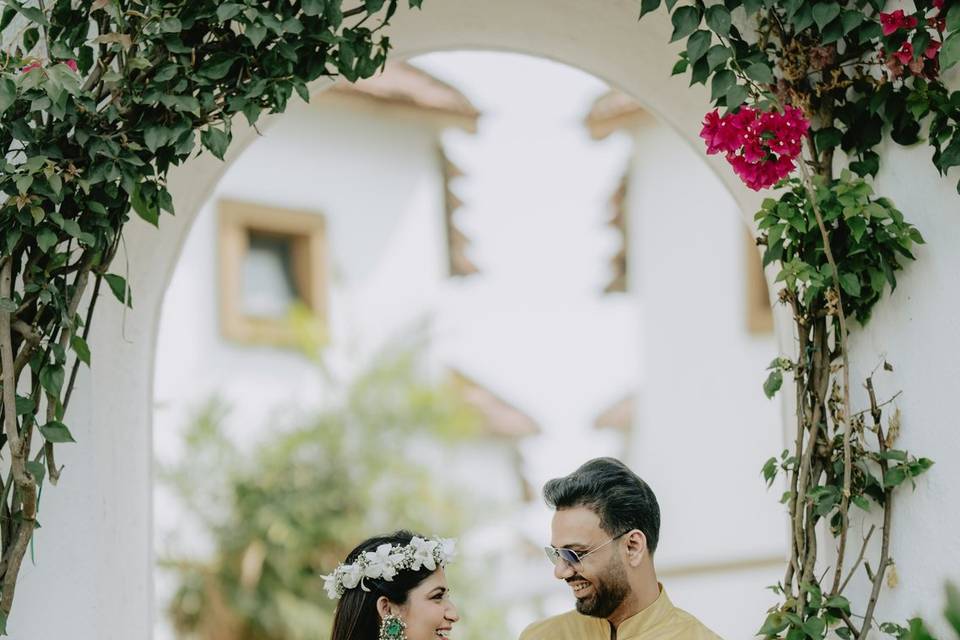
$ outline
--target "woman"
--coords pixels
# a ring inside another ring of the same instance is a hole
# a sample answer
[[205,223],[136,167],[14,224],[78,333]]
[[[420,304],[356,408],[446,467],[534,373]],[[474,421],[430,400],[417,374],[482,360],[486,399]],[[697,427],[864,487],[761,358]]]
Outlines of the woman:
[[447,637],[453,625],[459,618],[456,608],[449,599],[444,567],[453,555],[453,540],[427,539],[407,531],[398,532],[368,539],[354,549],[332,574],[324,576],[326,593],[333,599],[339,599],[334,618],[331,640],[431,640]]

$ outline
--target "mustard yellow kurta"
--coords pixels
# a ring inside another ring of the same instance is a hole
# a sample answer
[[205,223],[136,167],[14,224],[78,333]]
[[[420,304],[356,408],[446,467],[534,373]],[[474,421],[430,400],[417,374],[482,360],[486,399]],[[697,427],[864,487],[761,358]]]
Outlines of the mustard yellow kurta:
[[665,591],[661,590],[659,597],[649,607],[625,620],[619,625],[614,634],[610,623],[605,619],[587,616],[571,611],[530,625],[520,636],[520,640],[722,640],[718,636],[687,612],[675,607],[669,599]]

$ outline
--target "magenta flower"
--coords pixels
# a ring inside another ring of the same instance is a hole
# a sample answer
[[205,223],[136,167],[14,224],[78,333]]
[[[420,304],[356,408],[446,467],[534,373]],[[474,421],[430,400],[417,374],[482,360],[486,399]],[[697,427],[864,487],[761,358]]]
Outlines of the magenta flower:
[[39,61],[35,61],[28,64],[22,68],[21,73],[25,74],[35,69],[40,69],[42,66]]
[[901,29],[911,29],[917,26],[918,22],[917,18],[913,16],[906,16],[901,8],[889,13],[880,12],[880,19],[883,35],[888,36],[896,32]]
[[913,58],[914,53],[912,45],[910,42],[905,42],[898,51],[893,54],[899,61],[902,65],[909,65]]
[[717,110],[707,113],[700,136],[706,141],[708,155],[723,152],[736,173],[750,189],[757,190],[769,187],[788,175],[796,166],[794,160],[802,152],[802,140],[809,130],[809,123],[799,109],[789,106],[783,112],[775,111],[765,112],[743,105],[737,113],[720,116]]
[[939,50],[942,45],[942,43],[936,40],[932,40],[925,50],[923,55],[928,59],[933,59],[936,57]]
[[63,63],[74,72],[78,72],[78,66],[76,61],[72,59],[68,59]]

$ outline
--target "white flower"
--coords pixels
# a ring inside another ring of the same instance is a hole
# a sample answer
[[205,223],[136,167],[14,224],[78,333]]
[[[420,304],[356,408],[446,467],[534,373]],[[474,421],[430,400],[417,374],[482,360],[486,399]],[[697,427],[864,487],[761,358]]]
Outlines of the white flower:
[[337,599],[339,596],[337,589],[337,579],[335,573],[333,574],[321,576],[324,581],[324,588],[327,594],[330,599]]
[[345,589],[351,589],[356,587],[360,582],[363,576],[363,570],[357,562],[356,564],[344,565],[338,569],[341,583]]
[[393,546],[387,542],[377,547],[375,552],[365,552],[366,566],[364,570],[364,576],[372,578],[382,578],[388,581],[392,580],[397,573],[396,562],[396,554],[392,553]]
[[415,572],[422,566],[432,571],[436,570],[437,566],[434,556],[434,551],[438,546],[438,542],[434,540],[427,540],[417,537],[413,537],[411,541],[410,545],[414,550],[411,567]]
[[439,540],[441,552],[442,563],[445,564],[454,558],[456,554],[456,542],[454,539],[447,538]]

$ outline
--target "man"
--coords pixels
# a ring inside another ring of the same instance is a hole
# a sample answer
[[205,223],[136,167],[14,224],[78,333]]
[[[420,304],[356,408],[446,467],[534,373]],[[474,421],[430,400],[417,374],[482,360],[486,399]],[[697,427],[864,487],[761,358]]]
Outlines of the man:
[[555,566],[554,576],[569,583],[576,601],[576,610],[532,624],[521,635],[521,640],[721,640],[718,636],[689,614],[673,606],[657,579],[653,558],[658,541],[660,518],[657,500],[649,486],[621,462],[612,458],[599,458],[587,462],[570,475],[549,481],[542,491],[547,504],[554,509],[551,546],[544,548]]

